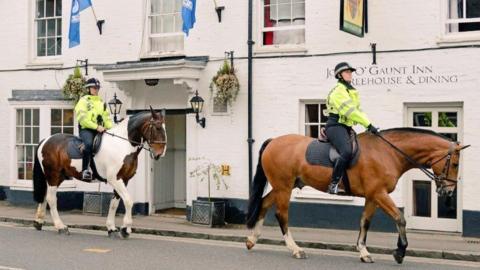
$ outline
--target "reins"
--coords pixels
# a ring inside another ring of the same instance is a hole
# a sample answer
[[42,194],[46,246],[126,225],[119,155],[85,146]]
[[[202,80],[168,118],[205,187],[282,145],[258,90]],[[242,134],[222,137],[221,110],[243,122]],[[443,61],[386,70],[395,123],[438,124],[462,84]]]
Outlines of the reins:
[[[389,141],[383,137],[379,134],[374,134],[381,139],[398,152],[408,161],[417,168],[421,170],[427,177],[434,181],[438,185],[442,185],[441,181],[446,180],[452,183],[446,186],[454,185],[459,181],[447,178],[450,167],[450,163],[452,154],[454,149],[454,142],[451,142],[448,153],[427,166],[419,163]],[[436,175],[427,169],[431,168],[435,164],[446,158],[447,160],[440,176]],[[467,146],[461,149],[469,147]]]

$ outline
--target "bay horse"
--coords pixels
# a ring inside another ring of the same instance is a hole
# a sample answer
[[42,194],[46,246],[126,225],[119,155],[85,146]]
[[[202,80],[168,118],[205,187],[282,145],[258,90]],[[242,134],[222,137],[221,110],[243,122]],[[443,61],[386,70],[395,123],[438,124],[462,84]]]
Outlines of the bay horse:
[[[100,148],[93,158],[99,176],[105,179],[114,188],[114,196],[110,202],[106,225],[109,236],[119,235],[127,239],[131,231],[133,201],[126,188],[128,182],[136,173],[138,161],[138,155],[143,148],[148,150],[152,158],[158,159],[165,155],[167,139],[165,125],[165,110],[158,114],[150,106],[150,111],[138,113],[124,120],[103,134]],[[57,209],[57,189],[64,180],[73,177],[77,179],[82,179],[81,174],[82,157],[70,158],[68,151],[69,144],[77,138],[73,135],[58,133],[45,139],[39,143],[35,157],[33,176],[34,198],[38,205],[35,217],[34,226],[37,230],[41,230],[44,221],[47,203],[50,207],[50,212],[55,228],[61,233],[69,234],[68,227],[61,221]],[[119,232],[115,225],[115,214],[121,198],[125,207],[125,213],[122,226]],[[145,141],[150,148],[144,147]]]
[[[438,194],[452,196],[457,184],[457,178],[460,159],[460,151],[468,146],[463,146],[458,142],[453,142],[441,135],[429,130],[410,128],[396,128],[382,131],[377,136],[370,133],[363,133],[358,136],[358,142],[361,152],[358,162],[347,170],[352,196],[365,197],[365,203],[360,222],[360,230],[356,245],[362,262],[374,262],[367,249],[366,239],[372,216],[378,207],[394,220],[399,234],[397,247],[393,255],[398,264],[402,263],[408,244],[406,234],[406,222],[403,214],[397,207],[389,194],[394,191],[400,177],[407,171],[414,168],[419,168],[436,183]],[[299,135],[289,134],[265,141],[260,149],[259,160],[254,178],[252,192],[249,201],[247,216],[247,227],[253,231],[246,241],[247,248],[251,249],[258,240],[267,210],[274,204],[276,205],[276,217],[279,223],[287,248],[292,251],[294,258],[306,258],[305,252],[296,244],[288,227],[288,210],[291,193],[298,178],[305,184],[326,193],[333,169],[317,165],[310,165],[306,159],[306,148],[314,138]],[[267,180],[272,187],[271,191],[264,195]]]

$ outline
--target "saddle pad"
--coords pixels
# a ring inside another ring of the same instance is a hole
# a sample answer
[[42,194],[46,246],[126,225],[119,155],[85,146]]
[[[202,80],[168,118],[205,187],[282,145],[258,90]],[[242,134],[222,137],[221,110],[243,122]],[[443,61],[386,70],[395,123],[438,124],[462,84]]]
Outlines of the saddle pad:
[[82,156],[83,150],[83,141],[79,138],[75,136],[73,136],[68,139],[67,149],[67,153],[70,159],[81,159],[83,155]]
[[[308,146],[306,152],[306,159],[309,164],[314,165],[319,165],[329,167],[333,167],[334,165],[333,161],[340,156],[339,155],[336,149],[332,147],[330,143],[317,140],[313,140]],[[351,160],[348,167],[351,167],[357,163],[359,157],[360,151],[358,147],[356,152],[355,150],[354,156]]]

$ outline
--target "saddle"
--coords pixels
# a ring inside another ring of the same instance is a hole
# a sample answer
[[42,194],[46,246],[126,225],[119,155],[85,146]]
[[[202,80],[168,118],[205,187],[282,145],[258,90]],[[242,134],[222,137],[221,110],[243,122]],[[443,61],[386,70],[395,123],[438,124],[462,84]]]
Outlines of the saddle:
[[[309,164],[314,165],[319,165],[333,168],[335,160],[340,157],[338,151],[331,145],[326,136],[324,128],[320,129],[320,135],[318,139],[312,141],[308,146],[306,152],[306,159]],[[350,134],[350,142],[353,148],[352,151],[352,157],[348,166],[348,168],[352,167],[357,163],[360,153],[357,140],[356,134],[353,130]]]
[[[79,137],[72,135],[68,140],[67,147],[66,151],[70,159],[80,159],[83,157],[83,153],[85,146],[83,140]],[[99,175],[96,166],[95,162],[93,158],[100,149],[103,137],[103,133],[98,133],[95,137],[93,142],[92,153],[92,157],[90,161],[90,167],[93,173],[93,177],[103,182],[106,182],[106,179]]]

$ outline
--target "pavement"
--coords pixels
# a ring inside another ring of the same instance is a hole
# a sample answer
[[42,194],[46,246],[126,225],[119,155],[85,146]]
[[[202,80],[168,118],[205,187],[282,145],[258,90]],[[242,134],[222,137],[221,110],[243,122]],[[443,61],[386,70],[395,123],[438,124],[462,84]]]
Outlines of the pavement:
[[[193,224],[186,220],[186,216],[178,215],[157,214],[149,216],[134,216],[132,229],[133,233],[158,235],[165,236],[241,242],[245,242],[246,237],[251,232],[242,225],[227,224],[224,228],[211,228],[207,226]],[[406,256],[469,261],[480,262],[480,238],[469,238],[453,233],[408,231],[407,236],[409,243]],[[356,251],[355,246],[359,231],[290,227],[291,234],[299,246],[311,248],[350,251]],[[93,230],[106,230],[105,223],[107,218],[98,215],[84,214],[80,211],[59,212],[63,222],[70,227]],[[34,207],[14,206],[5,201],[0,201],[0,222],[8,222],[29,225],[33,224],[35,211]],[[367,247],[371,254],[391,254],[396,247],[398,234],[369,231],[367,239]],[[284,245],[283,237],[278,226],[264,226],[258,244]],[[116,215],[116,225],[121,226],[123,215]],[[51,225],[51,219],[47,213],[47,225]]]

